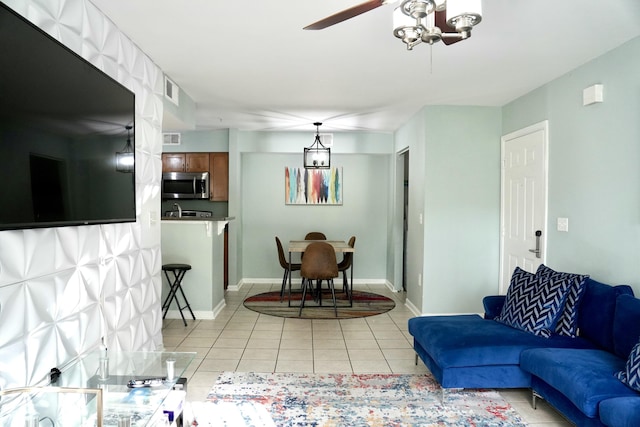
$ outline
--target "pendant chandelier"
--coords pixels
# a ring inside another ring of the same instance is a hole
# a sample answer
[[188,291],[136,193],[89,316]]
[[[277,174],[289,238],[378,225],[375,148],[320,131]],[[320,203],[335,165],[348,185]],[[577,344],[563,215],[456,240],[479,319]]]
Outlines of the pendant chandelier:
[[441,40],[448,45],[469,38],[471,34],[471,29],[482,20],[482,9],[481,0],[403,0],[393,13],[393,33],[406,44],[408,50],[421,43],[427,43],[431,45]]
[[320,122],[315,122],[313,126],[316,126],[316,133],[314,143],[309,147],[304,149],[304,169],[330,169],[330,148],[324,146],[320,140],[319,127],[323,124]]
[[131,133],[132,126],[128,125],[126,126],[127,134],[127,140],[125,145],[122,151],[116,153],[116,169],[118,172],[129,173],[133,173],[135,165],[134,156],[134,151],[131,142]]

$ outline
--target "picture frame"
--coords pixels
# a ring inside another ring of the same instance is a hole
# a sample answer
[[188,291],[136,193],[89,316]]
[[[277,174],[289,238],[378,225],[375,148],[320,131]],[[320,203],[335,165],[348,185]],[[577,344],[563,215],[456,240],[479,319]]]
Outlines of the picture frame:
[[306,169],[302,167],[285,167],[285,205],[343,205],[343,174],[342,167],[332,167],[328,169]]

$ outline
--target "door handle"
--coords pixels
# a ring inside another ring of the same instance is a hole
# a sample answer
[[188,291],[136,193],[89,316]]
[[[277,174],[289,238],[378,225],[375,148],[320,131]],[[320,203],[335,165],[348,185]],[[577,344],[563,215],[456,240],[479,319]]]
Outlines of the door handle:
[[542,234],[542,230],[538,230],[535,232],[536,240],[536,248],[534,249],[529,249],[529,252],[531,252],[535,254],[537,258],[541,258],[540,242],[540,238]]

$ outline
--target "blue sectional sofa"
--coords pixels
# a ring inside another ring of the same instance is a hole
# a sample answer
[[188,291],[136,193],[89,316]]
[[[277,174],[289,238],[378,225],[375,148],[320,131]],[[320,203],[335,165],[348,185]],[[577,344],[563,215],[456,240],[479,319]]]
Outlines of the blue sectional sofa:
[[627,285],[610,286],[586,277],[575,308],[577,315],[575,319],[577,330],[571,337],[552,332],[548,338],[505,324],[502,318],[506,296],[489,296],[484,299],[485,315],[425,316],[409,319],[408,328],[414,339],[414,349],[443,388],[531,388],[535,396],[544,398],[577,426],[640,427],[640,394],[615,376],[629,366],[627,360],[632,349],[640,352],[640,346],[634,347],[640,339],[640,300],[634,297],[632,289]]

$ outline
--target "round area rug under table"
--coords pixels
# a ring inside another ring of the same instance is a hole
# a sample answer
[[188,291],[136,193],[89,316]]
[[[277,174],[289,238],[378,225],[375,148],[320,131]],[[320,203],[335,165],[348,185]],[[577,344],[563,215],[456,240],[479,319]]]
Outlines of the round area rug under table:
[[330,292],[324,291],[322,299],[323,306],[319,307],[312,297],[308,295],[301,316],[299,316],[299,307],[302,294],[298,291],[291,294],[291,308],[289,306],[287,293],[281,303],[280,298],[280,291],[262,293],[246,298],[244,302],[245,307],[258,313],[281,317],[312,319],[346,319],[373,316],[387,312],[395,308],[395,302],[389,298],[375,293],[353,290],[353,306],[349,308],[349,301],[347,295],[343,292],[336,292],[336,301],[338,308],[336,318]]

